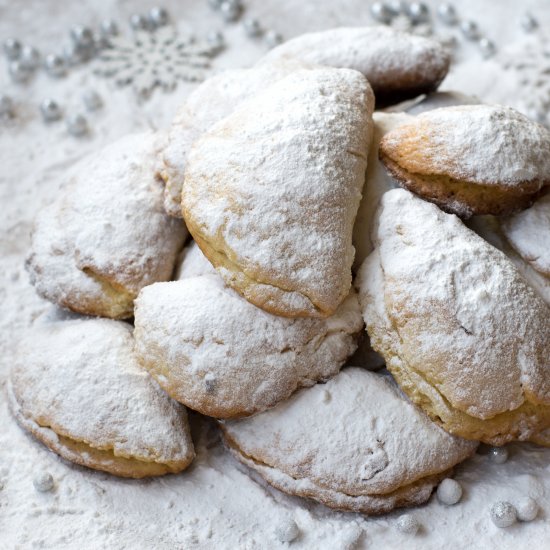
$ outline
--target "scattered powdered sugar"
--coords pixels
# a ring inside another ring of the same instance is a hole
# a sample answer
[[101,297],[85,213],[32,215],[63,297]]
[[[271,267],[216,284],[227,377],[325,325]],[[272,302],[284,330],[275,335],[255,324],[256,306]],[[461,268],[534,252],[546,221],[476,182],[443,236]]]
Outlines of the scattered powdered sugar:
[[[364,77],[355,71],[329,68],[295,72],[244,104],[195,142],[188,160],[183,198],[184,214],[191,233],[206,241],[217,252],[230,259],[233,269],[258,282],[289,293],[294,292],[311,302],[310,311],[332,312],[349,292],[354,249],[351,244],[351,233],[363,186],[367,151],[371,136],[372,91]],[[227,284],[235,283],[222,271]]]
[[256,307],[226,286],[218,275],[206,275],[173,282],[155,284],[143,289],[136,301],[135,328],[136,351],[143,364],[172,397],[209,416],[224,418],[248,415],[272,407],[299,388],[334,376],[356,348],[356,335],[364,328],[357,296],[353,290],[334,315],[326,319],[299,318],[293,319],[272,315]]
[[406,158],[399,159],[399,166],[414,174],[447,175],[453,178],[486,185],[498,185],[519,186],[526,183],[538,184],[539,188],[549,183],[550,163],[550,131],[510,107],[484,104],[441,108],[421,114],[413,121],[386,135],[384,140],[390,150],[396,148],[406,151]]
[[503,220],[501,224],[503,232],[510,243],[521,256],[526,261],[536,270],[550,278],[550,193],[547,193],[530,208]]

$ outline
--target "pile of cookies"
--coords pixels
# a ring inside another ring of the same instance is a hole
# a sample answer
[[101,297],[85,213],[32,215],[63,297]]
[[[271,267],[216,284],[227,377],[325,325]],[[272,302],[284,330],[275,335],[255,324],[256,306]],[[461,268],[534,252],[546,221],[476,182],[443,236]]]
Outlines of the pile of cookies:
[[217,419],[229,451],[268,482],[284,492],[314,499],[336,509],[375,514],[426,501],[436,486],[482,442],[497,446],[516,439],[550,446],[550,193],[550,133],[511,108],[480,104],[459,94],[433,94],[449,69],[450,57],[438,43],[383,27],[342,28],[301,36],[276,48],[251,69],[227,71],[204,82],[189,96],[166,133],[129,135],[72,167],[58,199],[37,215],[27,267],[38,294],[62,307],[39,319],[21,345],[7,388],[11,409],[19,424],[66,460],[121,476],[138,478],[183,471],[195,458],[186,408]]

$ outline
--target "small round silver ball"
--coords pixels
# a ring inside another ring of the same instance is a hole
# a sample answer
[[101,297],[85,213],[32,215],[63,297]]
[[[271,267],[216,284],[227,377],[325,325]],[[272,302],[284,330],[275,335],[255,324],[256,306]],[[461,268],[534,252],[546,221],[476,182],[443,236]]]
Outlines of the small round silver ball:
[[0,117],[7,118],[11,118],[14,114],[14,104],[12,98],[9,96],[4,94],[0,94]]
[[260,36],[262,32],[260,24],[257,19],[246,19],[243,23],[244,29],[248,37],[255,38]]
[[135,30],[148,30],[149,26],[149,23],[147,19],[144,15],[138,13],[130,15],[130,26]]
[[225,41],[224,37],[222,33],[218,31],[210,31],[207,36],[207,40],[210,44],[213,47],[217,49],[223,48]]
[[453,505],[457,503],[461,500],[463,492],[462,486],[455,480],[450,478],[445,478],[440,484],[437,489],[437,497],[440,502],[446,505]]
[[94,43],[94,38],[92,30],[90,28],[80,25],[78,25],[70,29],[70,35],[72,40],[75,45],[82,47],[92,47]]
[[45,122],[51,122],[56,121],[60,119],[62,115],[62,111],[60,107],[56,101],[48,98],[43,101],[40,105],[40,110],[42,115]]
[[406,14],[408,9],[408,3],[403,0],[392,0],[386,4],[393,16],[402,14]]
[[537,503],[533,498],[529,497],[523,497],[516,503],[517,517],[519,520],[527,522],[534,520],[538,514],[539,510],[539,507]]
[[223,18],[225,22],[231,22],[235,21],[239,18],[241,14],[242,8],[241,4],[237,2],[233,2],[226,0],[220,5],[220,11]]
[[537,20],[529,13],[525,13],[520,20],[520,24],[522,28],[525,32],[531,32],[538,28],[539,24]]
[[397,529],[402,533],[409,535],[416,535],[420,527],[418,520],[411,514],[403,514],[398,518],[397,523]]
[[42,492],[47,492],[51,491],[54,487],[54,481],[52,475],[48,472],[41,472],[34,477],[33,482],[34,487],[37,491]]
[[488,456],[491,461],[497,464],[501,464],[505,463],[508,459],[508,452],[507,448],[503,447],[491,447],[488,452]]
[[66,75],[66,67],[65,60],[60,55],[54,54],[48,54],[44,60],[44,65],[45,69],[50,76],[56,77],[60,77]]
[[15,38],[11,37],[5,40],[3,44],[4,53],[9,60],[15,60],[19,58],[22,49],[22,45],[20,41]]
[[78,114],[72,116],[67,119],[67,128],[70,134],[76,137],[80,137],[88,133],[88,126],[87,119],[82,115]]
[[10,62],[8,67],[10,76],[13,81],[19,83],[23,83],[28,81],[31,75],[31,71],[28,70],[20,60],[15,60]]
[[465,38],[469,40],[476,40],[479,36],[479,31],[478,26],[475,22],[471,21],[463,21],[460,25],[460,29]]
[[119,34],[119,30],[118,25],[115,21],[111,19],[107,19],[102,21],[100,25],[100,31],[102,36],[107,38],[116,36]]
[[451,26],[456,24],[458,21],[456,10],[452,4],[445,3],[438,6],[437,10],[437,14],[440,20],[444,23]]
[[154,28],[158,28],[167,25],[169,21],[169,15],[167,10],[161,7],[156,6],[152,8],[149,12],[149,19],[150,23]]
[[391,9],[386,3],[382,2],[376,2],[371,5],[370,10],[371,16],[378,22],[384,24],[390,23],[394,15],[394,13]]
[[494,43],[489,39],[485,37],[479,40],[479,45],[483,58],[487,59],[494,55],[496,51],[496,47]]
[[300,534],[300,531],[295,521],[291,518],[287,518],[287,519],[279,523],[275,528],[274,533],[276,537],[280,542],[284,542],[288,543],[292,542],[297,539]]
[[270,30],[266,32],[265,37],[266,44],[271,48],[275,47],[283,42],[283,38],[281,34],[275,31],[271,30]]
[[34,71],[39,67],[41,58],[40,53],[36,48],[29,46],[24,46],[21,52],[20,60],[23,65],[27,70]]
[[412,2],[408,7],[408,15],[414,24],[425,22],[429,20],[430,14],[428,6],[422,2]]
[[99,109],[103,106],[103,102],[101,96],[94,90],[86,90],[83,95],[83,100],[87,110],[90,111],[95,111]]
[[491,508],[490,512],[491,518],[493,522],[496,526],[500,528],[504,528],[509,527],[515,523],[517,519],[517,513],[516,509],[513,505],[508,502],[504,501],[497,501]]

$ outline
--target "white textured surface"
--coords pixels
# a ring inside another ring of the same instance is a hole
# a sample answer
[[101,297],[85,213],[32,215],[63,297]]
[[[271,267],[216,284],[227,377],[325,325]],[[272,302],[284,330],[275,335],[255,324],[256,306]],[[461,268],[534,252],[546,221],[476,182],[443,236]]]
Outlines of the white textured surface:
[[[0,476],[1,544],[7,547],[38,547],[73,550],[77,544],[95,550],[143,547],[168,550],[179,547],[199,550],[289,548],[275,536],[275,528],[293,518],[302,532],[291,548],[333,550],[377,548],[423,550],[490,548],[509,550],[537,547],[550,537],[547,515],[550,509],[550,450],[523,444],[509,445],[510,457],[504,465],[496,465],[484,454],[478,454],[457,469],[457,477],[466,493],[459,505],[448,508],[432,497],[428,505],[411,511],[423,526],[421,534],[411,538],[396,530],[397,514],[367,519],[358,515],[333,513],[257,484],[246,475],[220,446],[212,426],[191,416],[198,456],[193,466],[184,474],[154,481],[129,481],[67,465],[26,436],[9,416],[4,399],[0,395]],[[3,169],[0,175],[0,199],[3,209],[0,237],[0,380],[3,385],[12,362],[13,345],[26,325],[49,305],[37,298],[24,272],[23,260],[28,251],[30,224],[35,212],[56,196],[61,175],[74,160],[127,133],[166,126],[193,85],[183,85],[173,94],[156,93],[146,104],[136,105],[130,90],[112,89],[107,82],[93,78],[86,68],[75,69],[67,79],[53,80],[41,74],[27,89],[10,83],[3,58],[0,73],[1,88],[15,97],[20,119],[0,128]],[[16,4],[0,0],[0,37],[15,34],[46,51],[57,51],[71,24],[82,22],[96,24],[104,17],[114,17],[123,24],[132,12],[147,10],[152,4],[147,0],[128,1],[104,0],[86,5],[82,2],[31,0]],[[249,0],[247,16],[258,17],[265,26],[282,31],[286,36],[342,25],[362,24],[369,21],[364,0],[344,0],[340,3],[286,0]],[[535,97],[514,73],[504,73],[498,59],[482,61],[475,43],[462,42],[454,67],[442,87],[517,106]],[[545,0],[527,0],[521,5],[510,0],[499,2],[460,0],[459,13],[478,21],[481,29],[509,52],[516,53],[537,37],[523,34],[518,23],[523,11],[529,10],[547,27],[550,19]],[[263,44],[248,41],[239,25],[224,27],[204,2],[193,0],[167,0],[163,3],[182,24],[192,26],[199,35],[222,26],[231,46],[215,63],[217,68],[245,66],[256,61],[265,50]],[[43,126],[35,105],[46,96],[53,95],[70,111],[81,109],[81,90],[93,86],[106,100],[106,109],[90,117],[93,132],[89,140],[77,141],[68,136],[63,125]],[[503,499],[515,504],[529,494],[542,506],[536,520],[504,530],[494,527],[488,514],[491,503]],[[35,491],[32,479],[43,470],[53,474],[56,488],[50,494]]]

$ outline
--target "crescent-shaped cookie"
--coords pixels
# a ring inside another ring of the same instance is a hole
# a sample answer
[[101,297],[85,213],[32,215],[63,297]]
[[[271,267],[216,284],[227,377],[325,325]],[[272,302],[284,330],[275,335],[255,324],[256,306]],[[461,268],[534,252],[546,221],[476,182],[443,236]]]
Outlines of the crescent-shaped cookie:
[[333,316],[326,319],[290,319],[272,315],[254,306],[225,285],[218,275],[205,275],[167,283],[158,283],[143,289],[136,301],[135,330],[136,352],[143,366],[174,399],[203,414],[219,418],[230,418],[249,415],[272,407],[289,396],[297,389],[334,376],[357,347],[357,336],[364,327],[357,297],[354,290]]
[[406,394],[450,433],[496,445],[500,445],[512,440],[542,441],[538,434],[550,426],[550,312],[545,302],[527,283],[511,261],[501,252],[463,225],[457,217],[448,214],[404,190],[391,190],[383,196],[373,237],[376,247],[360,269],[356,282],[367,328],[374,349],[384,356],[388,368]]
[[508,241],[521,257],[526,261],[537,271],[550,279],[550,192],[535,203],[531,208],[501,221],[502,230]]
[[220,424],[226,441],[233,454],[275,487],[290,494],[311,498],[336,509],[373,514],[388,512],[397,507],[421,504],[429,498],[434,487],[456,465],[476,451],[477,443],[452,436],[433,423],[404,397],[387,376],[352,367],[345,369],[328,382],[302,390],[270,411],[243,420],[225,421]]
[[133,134],[125,137],[78,162],[73,169],[55,202],[40,211],[35,221],[30,252],[26,264],[33,284],[40,295],[58,305],[80,313],[115,318],[127,318],[133,315],[133,301],[141,288],[151,283],[170,279],[180,250],[187,235],[187,231],[181,221],[170,218],[164,213],[162,185],[155,180],[153,167],[155,134]]
[[340,68],[349,68],[359,71],[367,77],[375,94],[377,106],[394,103],[430,92],[436,89],[447,74],[450,64],[450,56],[440,43],[430,39],[394,30],[385,26],[346,27],[305,34],[290,40],[272,50],[260,60],[259,64],[276,60],[293,58],[310,63]]
[[497,105],[468,105],[436,109],[419,115],[412,121],[386,134],[380,143],[380,158],[388,170],[404,187],[448,212],[467,218],[475,214],[505,215],[527,208],[539,195],[543,187],[550,184],[550,131],[511,108]]
[[191,93],[176,115],[168,131],[157,147],[157,172],[165,183],[164,206],[167,213],[175,217],[182,217],[181,204],[181,196],[185,175],[186,159],[194,141],[215,124],[233,112],[238,105],[294,71],[306,68],[309,66],[297,60],[288,59],[275,62],[251,69],[227,70],[206,80]]
[[185,408],[169,398],[139,366],[133,351],[132,326],[122,322],[106,319],[74,319],[37,324],[21,343],[17,362],[13,367],[8,385],[8,399],[12,413],[22,427],[63,458],[89,468],[100,470],[124,477],[139,478],[183,471],[195,458]]
[[294,72],[244,104],[196,141],[188,157],[182,200],[185,221],[196,242],[227,283],[252,303],[274,314],[292,317],[326,317],[332,314],[349,293],[354,250],[351,243],[352,229],[361,195],[372,128],[373,95],[367,80],[355,70],[323,68]]

